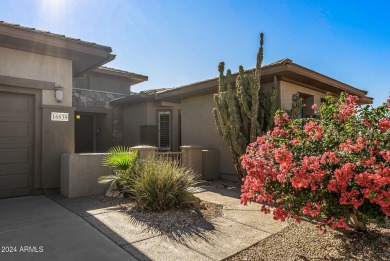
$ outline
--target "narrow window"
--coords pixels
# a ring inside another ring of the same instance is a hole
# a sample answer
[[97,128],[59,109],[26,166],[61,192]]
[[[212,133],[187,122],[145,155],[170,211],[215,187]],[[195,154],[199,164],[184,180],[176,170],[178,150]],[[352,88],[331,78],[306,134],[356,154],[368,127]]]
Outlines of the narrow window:
[[169,151],[171,148],[171,112],[169,111],[159,111],[158,114],[158,144],[159,150],[165,151]]

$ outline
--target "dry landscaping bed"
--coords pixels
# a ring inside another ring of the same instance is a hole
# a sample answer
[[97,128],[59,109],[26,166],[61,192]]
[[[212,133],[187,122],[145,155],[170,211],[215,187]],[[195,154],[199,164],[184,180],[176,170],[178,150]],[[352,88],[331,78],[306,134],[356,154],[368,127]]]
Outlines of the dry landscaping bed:
[[176,232],[195,225],[201,222],[210,220],[214,218],[222,216],[222,205],[204,201],[201,201],[202,209],[198,209],[194,207],[190,207],[166,210],[164,211],[150,211],[137,208],[135,202],[128,198],[117,199],[115,198],[111,198],[102,195],[96,197],[111,206],[116,206],[124,212],[128,214],[131,220],[138,225],[143,227],[148,230],[166,235],[170,233],[176,233]]
[[294,221],[290,221],[290,225],[280,233],[271,236],[251,247],[226,260],[234,261],[239,260],[338,260],[390,260],[390,226],[382,227],[375,225],[370,225],[368,233],[359,232],[352,230],[344,232],[343,231],[329,230],[324,235],[316,228],[316,224],[303,221],[298,225]]
[[[382,225],[369,225],[369,232],[366,233],[353,230],[347,231],[329,229],[327,233],[323,234],[316,227],[317,224],[305,221],[298,225],[293,221],[288,221],[289,226],[279,233],[272,235],[256,244],[242,251],[227,259],[232,261],[241,260],[353,260],[390,260],[390,221]],[[205,201],[201,202],[207,209],[197,209],[193,207],[181,209],[175,209],[164,211],[144,211],[136,208],[134,202],[129,199],[115,199],[99,196],[98,199],[105,202],[110,205],[117,206],[122,210],[127,213],[132,220],[138,224],[152,230],[168,235],[195,225],[200,222],[207,221],[222,215],[223,206]],[[217,189],[223,189],[235,192],[240,192],[240,184],[236,182],[218,180],[202,184]]]

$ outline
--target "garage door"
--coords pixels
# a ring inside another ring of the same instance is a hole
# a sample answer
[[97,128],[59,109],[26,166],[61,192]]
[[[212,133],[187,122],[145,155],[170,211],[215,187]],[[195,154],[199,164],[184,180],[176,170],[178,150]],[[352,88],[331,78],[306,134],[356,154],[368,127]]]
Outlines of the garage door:
[[4,198],[27,195],[31,194],[32,170],[33,136],[33,96],[28,95],[0,92],[0,198]]

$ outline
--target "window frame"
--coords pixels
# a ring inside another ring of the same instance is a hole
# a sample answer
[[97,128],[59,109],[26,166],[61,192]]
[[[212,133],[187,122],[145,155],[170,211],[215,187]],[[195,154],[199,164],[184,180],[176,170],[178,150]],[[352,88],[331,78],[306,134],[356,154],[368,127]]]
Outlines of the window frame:
[[[157,140],[158,150],[161,151],[171,151],[172,149],[172,135],[173,117],[172,110],[170,109],[159,109],[156,111],[156,115],[157,135]],[[169,125],[168,123],[169,129],[169,146],[167,147],[161,147],[161,136],[160,115],[162,114],[169,114]]]

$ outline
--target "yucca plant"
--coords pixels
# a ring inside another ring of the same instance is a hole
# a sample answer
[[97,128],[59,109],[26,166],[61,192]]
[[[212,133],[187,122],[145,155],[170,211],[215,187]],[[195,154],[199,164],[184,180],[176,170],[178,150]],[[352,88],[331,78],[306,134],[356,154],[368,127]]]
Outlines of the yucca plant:
[[133,185],[132,194],[140,208],[152,210],[163,210],[184,205],[189,203],[189,196],[192,190],[191,190],[196,184],[196,174],[190,169],[181,167],[177,162],[155,157],[151,157],[141,163],[138,175],[135,176]]
[[109,167],[113,169],[112,175],[102,176],[98,178],[98,183],[103,184],[110,183],[110,186],[106,194],[106,195],[111,196],[117,196],[131,193],[134,177],[136,174],[138,167],[137,159],[138,157],[137,151],[132,151],[128,148],[120,146],[118,146],[110,149],[104,157],[103,160],[103,165]]

